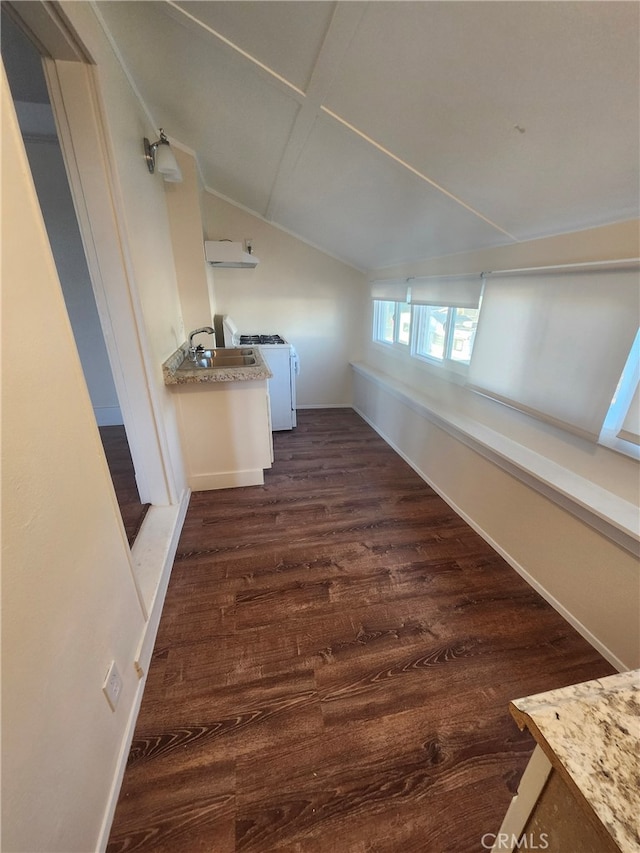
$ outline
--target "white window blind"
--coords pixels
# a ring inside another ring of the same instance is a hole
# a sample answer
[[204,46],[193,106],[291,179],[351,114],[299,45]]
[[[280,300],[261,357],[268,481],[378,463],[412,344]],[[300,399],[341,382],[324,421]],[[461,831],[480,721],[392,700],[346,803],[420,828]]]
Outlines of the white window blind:
[[387,280],[373,281],[371,284],[371,298],[375,300],[391,301],[396,302],[406,302],[407,292],[407,284],[406,280],[401,280]]
[[472,276],[452,276],[417,279],[411,280],[409,284],[411,303],[436,306],[462,307],[477,308],[479,304],[483,281],[479,274]]
[[640,308],[637,266],[630,268],[496,274],[486,279],[477,332],[469,374],[469,384],[476,390],[588,437],[597,439],[638,327]]

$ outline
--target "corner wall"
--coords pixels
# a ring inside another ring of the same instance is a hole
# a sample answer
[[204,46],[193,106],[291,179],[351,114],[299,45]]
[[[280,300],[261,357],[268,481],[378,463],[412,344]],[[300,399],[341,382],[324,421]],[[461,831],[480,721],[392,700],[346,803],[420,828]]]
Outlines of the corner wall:
[[242,333],[279,334],[294,345],[300,358],[301,369],[297,385],[297,407],[342,406],[351,405],[352,395],[349,361],[359,357],[363,342],[362,316],[367,306],[367,292],[364,274],[262,220],[206,191],[203,197],[203,220],[206,239],[252,240],[254,254],[260,259],[256,269],[213,269],[216,313],[230,315]]

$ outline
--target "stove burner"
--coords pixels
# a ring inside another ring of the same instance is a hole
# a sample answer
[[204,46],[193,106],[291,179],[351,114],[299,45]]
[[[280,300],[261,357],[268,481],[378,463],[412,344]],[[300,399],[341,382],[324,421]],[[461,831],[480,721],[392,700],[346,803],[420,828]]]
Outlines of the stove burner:
[[265,335],[262,334],[258,335],[240,335],[240,345],[259,344],[283,344],[286,342],[278,335]]

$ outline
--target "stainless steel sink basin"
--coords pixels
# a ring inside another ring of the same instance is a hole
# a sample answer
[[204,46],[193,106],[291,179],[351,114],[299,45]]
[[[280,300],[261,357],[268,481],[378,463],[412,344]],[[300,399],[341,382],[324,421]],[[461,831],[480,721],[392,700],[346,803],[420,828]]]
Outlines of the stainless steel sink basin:
[[225,368],[256,365],[255,357],[251,356],[234,356],[226,358],[197,358],[195,363],[189,360],[190,367],[209,368]]
[[178,370],[208,369],[225,369],[239,367],[251,366],[256,364],[256,359],[253,349],[215,348],[217,349],[202,350],[197,353],[195,362],[188,355],[179,366]]

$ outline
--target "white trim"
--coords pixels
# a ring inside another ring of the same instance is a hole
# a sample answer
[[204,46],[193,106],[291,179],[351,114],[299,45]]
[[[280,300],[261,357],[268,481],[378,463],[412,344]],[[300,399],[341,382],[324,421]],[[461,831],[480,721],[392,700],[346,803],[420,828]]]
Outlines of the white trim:
[[320,403],[316,404],[297,405],[296,410],[331,409],[347,408],[349,409],[353,408],[352,403]]
[[136,723],[142,700],[145,681],[139,680],[135,698],[131,708],[126,728],[123,736],[116,766],[116,771],[111,786],[105,811],[99,833],[96,849],[99,853],[106,851],[112,824],[125,770]]
[[190,488],[194,491],[214,490],[259,485],[264,485],[264,471],[261,467],[257,469],[233,470],[232,471],[197,474],[192,474],[188,475],[188,481]]
[[514,242],[521,242],[515,236],[468,204],[406,161],[349,122],[344,118],[327,107],[323,105],[321,111],[346,128],[395,162],[463,208],[489,225]]
[[[537,743],[535,748],[522,776],[517,793],[513,798],[506,813],[491,853],[495,853],[513,850],[524,831],[526,825],[553,769],[551,763],[539,745]],[[506,835],[508,839],[506,847],[502,842]]]
[[[187,489],[183,493],[179,504],[166,507],[151,507],[149,510],[132,549],[132,557],[148,611],[146,626],[136,654],[134,664],[141,678],[147,671],[154,643],[180,535],[189,503],[191,492]],[[158,574],[158,564],[162,567]]]
[[637,394],[640,381],[640,328],[633,343],[619,381],[614,398],[607,413],[598,442],[605,446],[636,459],[640,459],[640,446],[637,440],[637,435],[625,432],[624,425],[633,405],[637,405]]
[[482,277],[496,277],[504,275],[521,274],[555,273],[579,271],[607,271],[637,267],[640,263],[640,258],[625,258],[605,261],[582,262],[582,263],[529,267],[510,269],[500,269],[493,271],[486,271],[482,273]]
[[[395,262],[386,266],[370,268],[367,273],[372,276],[398,277],[403,278],[414,276],[422,276],[427,277],[438,273],[420,271],[422,265],[441,265],[446,269],[450,268],[449,263],[457,260],[468,261],[469,250],[461,250],[437,256],[427,256],[408,261]],[[612,228],[630,225],[634,227],[634,240],[637,240],[637,218],[626,218],[603,222],[596,225],[590,225],[582,228],[539,234],[524,241],[520,240],[516,242],[524,247],[531,247],[545,240],[581,235],[596,231],[602,228]],[[478,254],[506,248],[508,252],[513,247],[513,243],[503,242],[489,249],[477,250]],[[465,262],[459,273],[444,273],[455,275],[467,272],[468,268]],[[493,274],[504,271],[500,267],[493,267]],[[620,259],[614,258],[610,262],[615,263]],[[599,260],[594,263],[602,263],[606,261]],[[478,264],[478,268],[482,268],[483,264]],[[564,266],[560,262],[557,266]]]
[[253,66],[254,71],[265,78],[271,83],[276,85],[283,93],[292,98],[299,104],[303,104],[308,94],[283,76],[216,30],[184,9],[172,0],[166,0],[164,11],[181,25],[204,37],[212,36],[225,48],[249,61]]
[[396,445],[394,441],[388,436],[358,408],[354,405],[354,409],[380,436],[473,530],[477,533],[533,588],[606,659],[619,671],[625,671],[629,668],[564,606],[505,550],[479,525],[430,479],[422,469]]
[[139,679],[137,691],[122,740],[117,762],[98,838],[97,850],[101,853],[106,850],[131,745],[146,683],[146,676],[156,637],[181,531],[189,504],[190,492],[185,490],[178,505],[167,507],[151,507],[132,550],[132,557],[139,566],[141,574],[144,574],[144,563],[150,561],[157,575],[158,549],[162,550],[163,566],[139,644],[134,663]]

